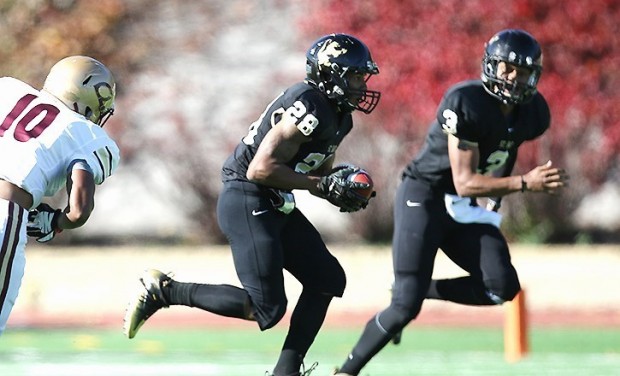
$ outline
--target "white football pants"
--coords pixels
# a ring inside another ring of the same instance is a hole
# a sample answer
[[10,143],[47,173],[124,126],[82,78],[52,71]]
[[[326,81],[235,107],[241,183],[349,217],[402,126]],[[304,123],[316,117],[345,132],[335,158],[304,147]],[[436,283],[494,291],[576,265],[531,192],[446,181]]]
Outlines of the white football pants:
[[12,202],[0,199],[0,288],[0,335],[3,333],[10,314],[18,295],[24,273],[25,265],[25,248],[27,241],[26,229],[28,216],[27,210]]

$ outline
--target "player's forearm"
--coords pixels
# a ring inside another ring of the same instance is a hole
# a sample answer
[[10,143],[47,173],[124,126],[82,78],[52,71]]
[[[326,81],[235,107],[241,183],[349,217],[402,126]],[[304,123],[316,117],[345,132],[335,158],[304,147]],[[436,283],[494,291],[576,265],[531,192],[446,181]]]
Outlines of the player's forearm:
[[522,176],[494,177],[478,174],[473,174],[470,178],[462,182],[455,181],[455,185],[458,195],[464,197],[500,197],[512,193],[521,191],[528,188],[522,182]]
[[62,212],[58,220],[58,227],[61,229],[72,229],[77,228],[82,226],[86,223],[92,212],[92,205],[85,205],[87,206],[76,207],[78,206],[69,207]]
[[318,182],[321,178],[318,176],[314,176],[298,173],[285,165],[275,165],[268,168],[257,168],[249,169],[247,175],[248,179],[255,183],[274,188],[288,190],[298,189],[303,190],[309,190],[311,193],[316,191]]

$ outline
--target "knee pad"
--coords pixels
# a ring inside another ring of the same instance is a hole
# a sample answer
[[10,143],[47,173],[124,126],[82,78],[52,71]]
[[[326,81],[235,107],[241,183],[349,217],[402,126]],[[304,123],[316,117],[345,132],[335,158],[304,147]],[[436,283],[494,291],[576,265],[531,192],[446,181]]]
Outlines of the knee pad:
[[393,306],[391,306],[379,313],[375,316],[375,320],[378,327],[389,334],[395,334],[408,324],[412,320],[416,317],[420,310],[407,310]]
[[521,289],[519,281],[516,277],[503,280],[488,280],[484,281],[486,288],[485,292],[488,298],[496,304],[500,305],[508,301],[512,301]]
[[502,305],[506,300],[495,294],[491,291],[487,289],[485,292],[486,296],[497,305]]
[[304,288],[310,290],[334,297],[342,297],[346,287],[346,275],[342,267],[336,262],[330,266],[326,266],[319,279],[314,278],[303,281],[301,281]]
[[332,296],[342,297],[346,287],[346,275],[343,269],[341,267],[340,270],[334,273],[332,277],[331,288],[330,287],[326,293]]
[[283,317],[286,311],[287,304],[280,304],[270,307],[266,309],[264,308],[259,310],[255,313],[256,319],[261,330],[266,330],[271,328],[275,326]]

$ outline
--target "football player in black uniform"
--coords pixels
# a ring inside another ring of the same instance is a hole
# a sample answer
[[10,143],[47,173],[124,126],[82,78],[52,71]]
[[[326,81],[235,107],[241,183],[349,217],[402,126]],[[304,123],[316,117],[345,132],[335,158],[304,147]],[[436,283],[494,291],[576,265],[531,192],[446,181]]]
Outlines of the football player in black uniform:
[[[519,145],[542,135],[550,126],[550,113],[545,98],[536,90],[542,69],[542,53],[539,43],[526,31],[511,29],[499,32],[487,42],[482,63],[482,79],[458,83],[445,93],[420,153],[405,169],[395,197],[394,211],[393,264],[395,276],[391,304],[369,320],[358,342],[336,375],[355,375],[420,312],[424,299],[440,299],[468,305],[497,305],[513,299],[520,289],[519,279],[512,264],[507,243],[499,229],[501,216],[497,211],[501,197],[510,193],[532,191],[552,194],[566,185],[567,174],[548,162],[522,175],[511,176]],[[432,280],[434,261],[438,248],[470,275],[454,279]],[[486,209],[477,205],[478,197],[493,198]]]
[[346,282],[345,273],[336,258],[330,253],[317,230],[295,206],[292,189],[301,189],[328,200],[346,212],[353,212],[366,207],[368,199],[356,195],[351,188],[369,188],[366,184],[349,182],[345,176],[358,169],[347,165],[332,167],[336,150],[352,127],[352,110],[371,113],[379,101],[380,93],[367,89],[367,79],[379,72],[367,46],[355,37],[344,34],[331,34],[318,39],[307,52],[307,77],[305,81],[295,84],[274,99],[256,121],[249,127],[249,131],[224,164],[222,172],[224,187],[219,197],[217,211],[219,225],[230,243],[236,272],[243,287],[179,282],[156,270],[148,270],[141,279],[145,289],[129,306],[125,320],[125,333],[131,339],[144,322],[159,309],[173,304],[195,307],[220,315],[256,321],[262,331],[277,325],[284,315],[287,307],[283,275],[284,268],[302,284],[303,290],[292,314],[289,331],[272,375],[308,375],[314,366],[304,370],[303,359],[321,327],[332,297],[342,297]]

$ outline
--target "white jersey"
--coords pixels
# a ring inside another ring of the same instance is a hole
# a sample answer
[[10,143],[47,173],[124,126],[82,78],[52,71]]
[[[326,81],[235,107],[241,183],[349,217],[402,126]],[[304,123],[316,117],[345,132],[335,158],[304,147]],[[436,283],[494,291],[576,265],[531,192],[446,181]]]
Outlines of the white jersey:
[[85,161],[92,170],[96,184],[101,184],[115,171],[120,159],[119,149],[116,144],[101,127],[88,120],[83,116],[67,108],[64,104],[47,92],[37,90],[22,81],[9,77],[1,77],[0,82],[0,179],[8,181],[30,193],[33,198],[33,208],[39,204],[44,196],[53,196],[66,185],[68,169],[76,159]]

